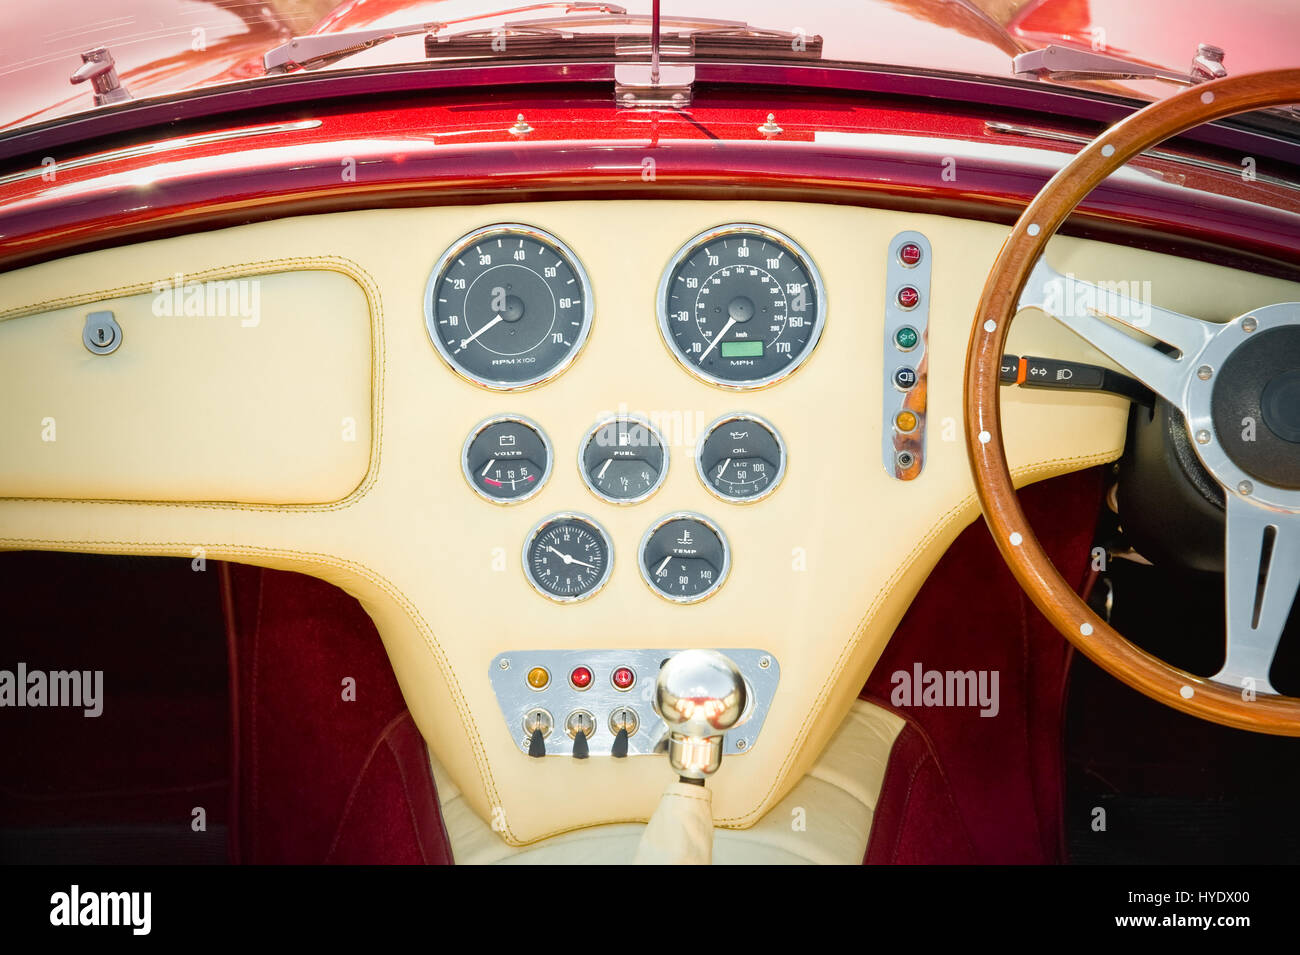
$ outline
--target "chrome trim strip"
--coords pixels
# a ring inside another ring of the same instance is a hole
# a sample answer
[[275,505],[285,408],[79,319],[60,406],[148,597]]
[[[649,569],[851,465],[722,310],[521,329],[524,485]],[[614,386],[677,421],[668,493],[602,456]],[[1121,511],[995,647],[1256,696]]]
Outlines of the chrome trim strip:
[[322,120],[304,120],[299,121],[200,134],[119,149],[30,169],[0,177],[0,186],[37,178],[64,170],[81,169],[109,162],[135,158],[197,146],[237,140],[247,137],[317,128],[322,124]]
[[[1043,128],[986,120],[985,127],[992,131],[1012,135],[1018,135],[1085,146],[1093,141],[1090,137]],[[1237,177],[1241,177],[1242,169],[1226,164],[1186,156],[1159,149],[1152,149],[1142,152],[1143,156]],[[1256,172],[1253,180],[1300,192],[1300,183],[1282,179],[1267,174]]]

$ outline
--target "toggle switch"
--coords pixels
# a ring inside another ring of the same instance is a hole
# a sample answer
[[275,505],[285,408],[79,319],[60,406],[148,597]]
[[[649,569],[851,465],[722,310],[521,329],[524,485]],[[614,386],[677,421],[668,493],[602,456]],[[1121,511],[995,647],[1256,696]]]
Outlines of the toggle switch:
[[588,757],[589,753],[588,741],[594,731],[596,725],[595,720],[590,712],[580,709],[572,711],[566,719],[565,728],[568,735],[574,739],[573,754],[575,758],[584,759]]
[[523,727],[529,738],[529,756],[538,758],[546,756],[545,743],[545,738],[550,735],[553,728],[553,718],[547,710],[540,708],[534,708],[524,716]]

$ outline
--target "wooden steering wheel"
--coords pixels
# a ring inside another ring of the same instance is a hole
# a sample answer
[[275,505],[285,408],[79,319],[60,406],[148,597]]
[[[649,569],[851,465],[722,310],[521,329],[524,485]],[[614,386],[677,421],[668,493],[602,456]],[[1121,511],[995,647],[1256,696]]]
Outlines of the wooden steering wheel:
[[[1047,183],[1016,223],[989,274],[973,324],[965,371],[965,428],[970,462],[984,516],[1006,563],[1033,602],[1066,638],[1106,671],[1151,698],[1202,719],[1252,731],[1300,737],[1300,699],[1279,695],[1269,682],[1269,670],[1300,580],[1300,303],[1280,303],[1253,310],[1221,325],[1130,300],[1092,285],[1080,297],[1050,283],[1082,284],[1053,272],[1040,258],[1048,241],[1081,200],[1113,171],[1157,143],[1201,124],[1250,110],[1300,103],[1300,70],[1279,70],[1227,78],[1195,86],[1137,112],[1100,135]],[[1008,469],[1000,425],[999,372],[1011,322],[1018,309],[1048,300],[1068,303],[1054,316],[1181,411],[1203,468],[1223,487],[1226,510],[1226,660],[1220,672],[1208,679],[1191,675],[1137,648],[1095,614],[1056,571],[1025,519]],[[1260,415],[1259,443],[1242,441],[1242,413]],[[1084,311],[1068,306],[1083,299],[1099,304]]]

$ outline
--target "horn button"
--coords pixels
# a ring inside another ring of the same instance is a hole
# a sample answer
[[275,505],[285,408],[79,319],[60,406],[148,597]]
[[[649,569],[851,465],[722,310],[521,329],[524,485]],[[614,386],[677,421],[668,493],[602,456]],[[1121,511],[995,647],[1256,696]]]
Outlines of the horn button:
[[1270,485],[1291,490],[1300,489],[1300,326],[1285,326],[1262,332],[1248,339],[1232,351],[1217,374],[1212,396],[1213,423],[1224,451],[1235,464],[1255,478]]

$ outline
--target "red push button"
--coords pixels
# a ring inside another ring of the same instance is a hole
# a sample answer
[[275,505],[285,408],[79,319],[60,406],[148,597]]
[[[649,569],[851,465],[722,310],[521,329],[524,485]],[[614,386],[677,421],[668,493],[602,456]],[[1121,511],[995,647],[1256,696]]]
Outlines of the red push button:
[[898,304],[904,309],[914,309],[919,302],[919,293],[917,289],[911,286],[904,286],[898,291],[897,298]]
[[922,255],[922,251],[919,245],[915,243],[909,242],[904,244],[899,248],[898,255],[900,261],[907,267],[914,267],[921,261]]
[[573,669],[569,676],[569,681],[572,687],[579,690],[585,690],[591,685],[593,677],[592,671],[588,667],[582,666],[578,666]]
[[625,691],[631,688],[635,684],[636,678],[635,672],[629,667],[621,666],[615,669],[611,676],[611,681],[614,687],[621,691]]

